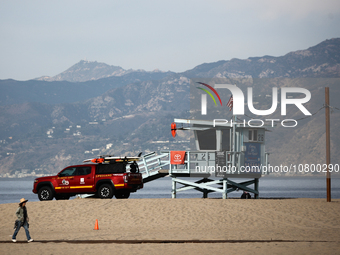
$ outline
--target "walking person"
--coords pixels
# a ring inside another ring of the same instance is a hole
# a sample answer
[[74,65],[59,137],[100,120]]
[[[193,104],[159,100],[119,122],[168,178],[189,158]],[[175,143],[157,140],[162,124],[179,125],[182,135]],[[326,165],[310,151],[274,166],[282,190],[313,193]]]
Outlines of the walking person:
[[27,212],[26,206],[26,202],[29,201],[22,198],[20,201],[19,206],[16,212],[16,217],[17,215],[18,220],[16,220],[15,229],[14,233],[12,237],[12,241],[15,242],[16,242],[16,237],[18,232],[22,226],[24,227],[26,234],[28,242],[30,242],[34,241],[30,236],[29,229],[28,231],[29,225],[29,218]]

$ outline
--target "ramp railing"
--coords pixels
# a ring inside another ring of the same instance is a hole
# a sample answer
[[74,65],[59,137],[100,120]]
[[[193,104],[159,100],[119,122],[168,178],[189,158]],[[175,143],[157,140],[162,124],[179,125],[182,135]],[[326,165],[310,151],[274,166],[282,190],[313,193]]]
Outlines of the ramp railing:
[[140,173],[142,173],[144,179],[151,176],[159,174],[159,171],[163,169],[168,168],[165,170],[169,170],[170,161],[169,154],[169,153],[165,152],[161,152],[161,153],[157,155],[156,152],[152,152],[141,157],[142,158],[138,163]]

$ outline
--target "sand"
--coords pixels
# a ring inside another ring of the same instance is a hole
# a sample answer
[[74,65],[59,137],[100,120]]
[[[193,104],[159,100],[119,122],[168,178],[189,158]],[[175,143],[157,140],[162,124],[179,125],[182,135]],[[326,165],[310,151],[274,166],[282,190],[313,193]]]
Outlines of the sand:
[[[112,199],[108,200],[96,199],[75,199],[67,201],[27,202],[27,207],[30,219],[30,233],[35,242],[27,243],[24,229],[22,227],[17,237],[18,243],[11,243],[16,210],[19,204],[0,204],[0,254],[144,254],[288,254],[340,254],[340,200],[336,199],[327,204],[326,199],[260,199],[256,200],[226,199],[130,199],[124,200]],[[98,218],[99,230],[93,229]]]

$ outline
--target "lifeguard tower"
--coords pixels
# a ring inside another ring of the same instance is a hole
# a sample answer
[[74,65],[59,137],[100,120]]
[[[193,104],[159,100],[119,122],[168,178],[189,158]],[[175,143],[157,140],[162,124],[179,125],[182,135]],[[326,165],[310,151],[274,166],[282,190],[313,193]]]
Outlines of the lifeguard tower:
[[222,198],[226,199],[228,193],[238,190],[242,190],[253,194],[256,199],[259,195],[259,179],[262,175],[262,167],[268,165],[268,154],[265,150],[265,127],[250,126],[247,122],[237,122],[235,117],[234,121],[216,120],[175,119],[171,129],[176,130],[190,130],[194,132],[194,138],[192,142],[196,150],[184,151],[163,151],[158,155],[152,153],[144,156],[138,165],[143,174],[144,182],[147,182],[168,175],[172,178],[172,198],[176,198],[177,192],[194,189],[203,193],[203,197],[207,198],[209,193],[214,192],[218,192],[222,194]]

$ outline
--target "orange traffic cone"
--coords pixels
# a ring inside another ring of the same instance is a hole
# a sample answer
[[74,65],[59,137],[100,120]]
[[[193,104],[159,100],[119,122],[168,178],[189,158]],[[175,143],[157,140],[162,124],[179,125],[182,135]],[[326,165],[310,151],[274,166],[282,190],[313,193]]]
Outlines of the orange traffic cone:
[[98,224],[98,220],[96,219],[94,230],[99,230]]

